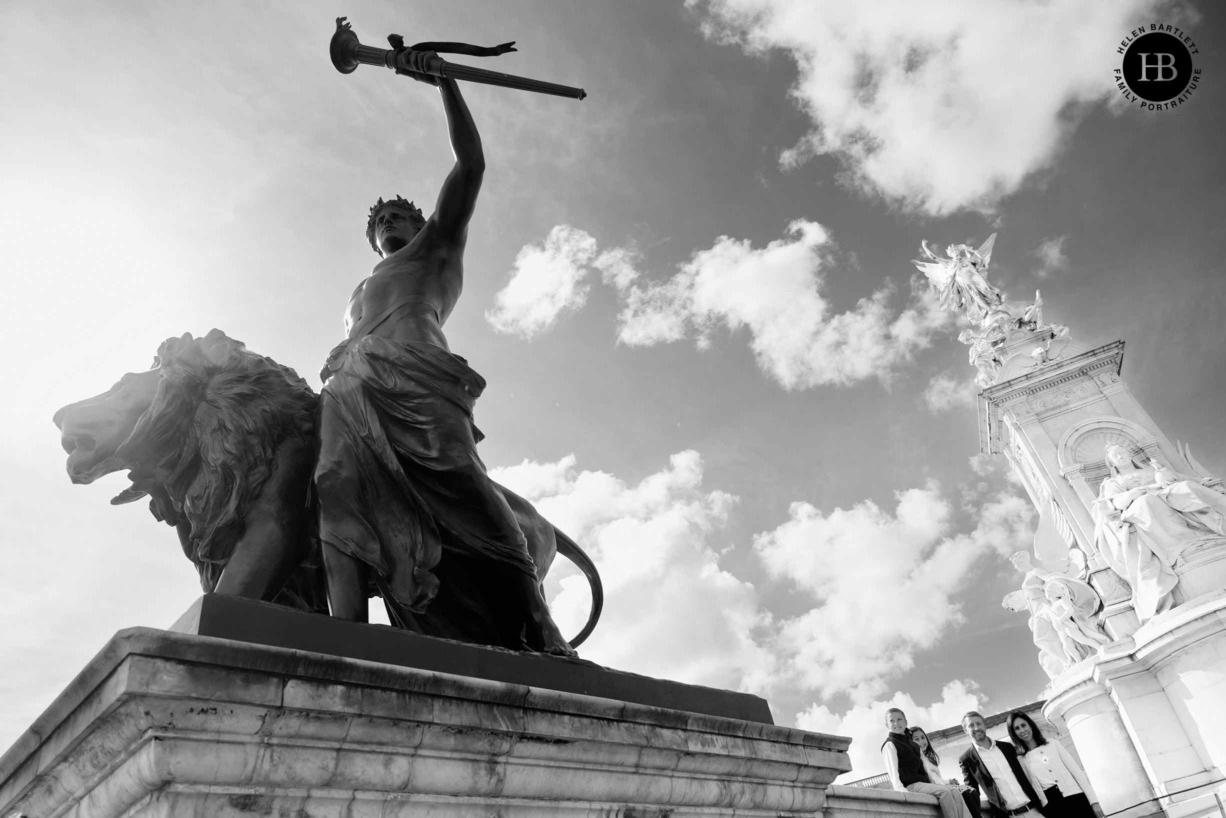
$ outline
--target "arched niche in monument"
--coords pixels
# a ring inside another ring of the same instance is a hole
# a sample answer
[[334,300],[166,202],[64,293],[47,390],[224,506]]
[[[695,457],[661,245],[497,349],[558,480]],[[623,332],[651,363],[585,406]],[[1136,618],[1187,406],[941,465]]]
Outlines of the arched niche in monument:
[[1097,497],[1101,483],[1110,472],[1104,454],[1109,446],[1118,445],[1126,447],[1139,459],[1146,461],[1160,456],[1161,448],[1157,439],[1139,424],[1117,416],[1100,416],[1081,421],[1068,428],[1062,436],[1057,447],[1058,464],[1061,473],[1070,483],[1088,510]]

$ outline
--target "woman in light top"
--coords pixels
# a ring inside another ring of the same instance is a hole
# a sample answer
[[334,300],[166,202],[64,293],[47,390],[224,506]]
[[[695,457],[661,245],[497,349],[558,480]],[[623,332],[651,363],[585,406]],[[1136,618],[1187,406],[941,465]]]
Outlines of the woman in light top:
[[1015,711],[1009,715],[1007,725],[1008,733],[1018,752],[1019,761],[1043,790],[1048,805],[1045,811],[1048,818],[1103,818],[1103,813],[1095,793],[1084,771],[1058,741],[1047,741],[1033,720],[1023,712]]
[[[943,782],[939,768],[940,758],[922,727],[914,726],[907,729],[912,742],[919,748],[925,771],[931,783],[938,784]],[[979,818],[981,813],[978,795],[963,784],[952,778],[945,783],[958,787],[973,818]]]

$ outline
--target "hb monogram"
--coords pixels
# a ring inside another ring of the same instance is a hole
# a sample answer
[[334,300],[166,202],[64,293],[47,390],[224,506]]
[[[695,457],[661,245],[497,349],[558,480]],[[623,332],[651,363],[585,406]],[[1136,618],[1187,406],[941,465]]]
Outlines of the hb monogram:
[[[1140,59],[1140,75],[1137,81],[1153,81],[1166,82],[1176,79],[1178,73],[1175,67],[1176,59],[1174,54],[1168,53],[1146,53],[1137,54]],[[1156,69],[1157,76],[1151,78],[1148,73],[1151,68]],[[1149,61],[1151,57],[1156,58],[1153,62]]]

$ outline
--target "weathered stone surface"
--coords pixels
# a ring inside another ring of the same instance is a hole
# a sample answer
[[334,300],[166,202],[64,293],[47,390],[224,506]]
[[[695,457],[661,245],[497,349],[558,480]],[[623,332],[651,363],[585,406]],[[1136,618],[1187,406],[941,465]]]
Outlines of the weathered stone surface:
[[1130,635],[1105,648],[1097,658],[1076,667],[1057,679],[1043,710],[1049,719],[1067,725],[1105,812],[1128,818],[1138,818],[1163,811],[1169,816],[1203,814],[1212,804],[1204,799],[1220,787],[1220,770],[1226,762],[1226,717],[1222,706],[1226,689],[1226,593],[1220,590],[1153,618]]
[[[769,725],[773,723],[768,703],[756,696],[651,678],[607,669],[583,660],[531,654],[430,637],[383,626],[354,623],[238,597],[210,594],[199,599],[170,630],[361,660],[365,669],[363,679],[375,679],[397,665],[465,677],[467,684],[487,680],[489,702],[516,705],[534,703],[523,714],[550,708],[553,697],[576,693],[609,700],[601,706],[603,716],[616,719],[624,704],[642,704],[670,711],[661,715],[658,724],[686,724],[697,714]],[[367,696],[372,698],[337,705],[370,714],[407,708],[416,689],[370,684],[355,692],[295,689],[293,695]],[[517,711],[499,710],[513,718],[525,717]],[[352,670],[353,664],[337,658],[337,664]],[[429,683],[434,687],[445,682],[432,678]],[[685,711],[684,718],[671,712]]]
[[908,792],[897,792],[893,790],[832,785],[827,789],[826,814],[834,818],[882,818],[886,816],[916,818],[936,818],[941,814],[935,796]]
[[[511,816],[812,816],[824,808],[828,783],[848,768],[847,739],[748,721],[530,686],[191,634],[134,629],[118,633],[0,763],[0,815],[127,816],[233,816],[257,814],[316,816],[498,815]],[[865,790],[855,814],[915,814],[915,810],[884,809]],[[531,656],[520,658],[567,664],[567,660]],[[584,673],[609,672],[583,665]]]

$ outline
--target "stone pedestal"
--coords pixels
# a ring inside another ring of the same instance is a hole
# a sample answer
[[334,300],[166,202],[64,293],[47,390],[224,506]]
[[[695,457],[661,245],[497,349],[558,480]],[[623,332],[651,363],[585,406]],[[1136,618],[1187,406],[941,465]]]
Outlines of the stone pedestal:
[[1137,818],[1162,814],[1162,809],[1154,795],[1148,777],[1127,729],[1106,686],[1093,680],[1092,673],[1086,672],[1075,680],[1060,676],[1060,690],[1049,699],[1044,709],[1047,719],[1066,725],[1086,772],[1100,797],[1102,810],[1116,818]]
[[1217,808],[1211,794],[1222,786],[1222,771],[1226,769],[1226,591],[1218,590],[1156,617],[1139,627],[1132,636],[1102,648],[1098,656],[1077,665],[1055,680],[1043,713],[1050,719],[1066,723],[1093,784],[1101,796],[1104,812],[1131,817],[1161,813],[1173,818],[1204,814]]
[[[299,818],[430,816],[814,816],[825,808],[828,782],[849,768],[848,739],[774,726],[762,699],[608,671],[586,662],[509,653],[292,612],[262,604],[210,595],[179,624],[180,633],[138,628],[118,633],[0,761],[0,814],[73,818],[284,815]],[[871,797],[856,811],[891,812]],[[326,655],[310,646],[360,654],[366,658]],[[935,814],[931,804],[919,801],[911,813]]]

